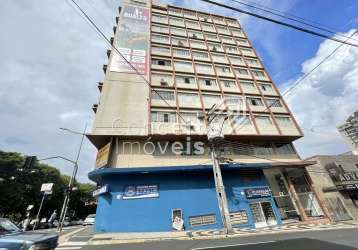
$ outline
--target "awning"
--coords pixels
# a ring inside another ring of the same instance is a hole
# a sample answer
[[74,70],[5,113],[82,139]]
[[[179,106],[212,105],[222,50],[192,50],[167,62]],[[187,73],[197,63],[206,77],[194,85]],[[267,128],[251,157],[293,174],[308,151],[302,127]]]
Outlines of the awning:
[[[207,172],[212,171],[212,165],[200,165],[178,166],[169,166],[147,167],[136,167],[116,168],[110,167],[102,168],[91,171],[88,175],[89,179],[96,182],[101,182],[101,180],[104,176],[115,175],[147,174],[179,173],[182,172]],[[223,171],[228,170],[251,169],[264,169],[281,167],[290,168],[303,167],[317,163],[314,161],[296,161],[294,162],[276,162],[254,163],[230,163],[220,164]]]

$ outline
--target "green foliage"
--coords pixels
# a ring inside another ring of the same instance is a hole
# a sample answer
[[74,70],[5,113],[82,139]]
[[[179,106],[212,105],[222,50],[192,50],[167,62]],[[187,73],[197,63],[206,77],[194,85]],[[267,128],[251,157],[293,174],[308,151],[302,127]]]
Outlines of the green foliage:
[[[18,222],[26,217],[26,209],[28,205],[35,205],[31,212],[32,217],[36,216],[42,197],[40,190],[42,183],[54,183],[52,195],[47,196],[42,208],[41,217],[49,217],[54,210],[61,211],[65,193],[70,179],[68,175],[62,175],[58,169],[49,165],[36,162],[33,169],[22,170],[25,159],[20,153],[0,151],[0,217],[6,217]],[[91,206],[86,206],[87,202],[93,201],[92,192],[95,186],[87,183],[85,184],[75,182],[75,186],[78,190],[72,192],[69,207],[69,212],[79,218],[82,218],[89,214],[94,212],[95,207]]]

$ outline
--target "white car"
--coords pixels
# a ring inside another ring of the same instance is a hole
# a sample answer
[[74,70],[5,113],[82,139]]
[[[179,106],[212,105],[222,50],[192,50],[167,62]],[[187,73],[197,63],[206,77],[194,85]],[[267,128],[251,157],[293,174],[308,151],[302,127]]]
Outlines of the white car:
[[95,216],[97,215],[93,214],[91,214],[87,216],[82,225],[84,226],[89,225],[94,225],[95,221]]

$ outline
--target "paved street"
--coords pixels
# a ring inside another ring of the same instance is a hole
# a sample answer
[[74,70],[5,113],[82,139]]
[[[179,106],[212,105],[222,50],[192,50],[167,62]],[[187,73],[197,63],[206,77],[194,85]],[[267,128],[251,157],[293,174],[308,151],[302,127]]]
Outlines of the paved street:
[[157,242],[136,243],[104,245],[88,245],[88,241],[93,235],[91,227],[87,227],[82,231],[72,236],[69,241],[62,244],[56,249],[61,250],[76,250],[80,249],[85,250],[134,250],[144,249],[149,250],[165,250],[169,249],[178,250],[203,250],[207,249],[230,250],[249,250],[253,249],[257,250],[266,249],[264,250],[278,249],[299,250],[297,249],[312,250],[316,250],[320,249],[329,250],[337,249],[342,250],[357,249],[358,243],[358,229],[349,229],[331,230],[304,232],[300,233],[295,232],[285,233],[279,233],[272,235],[249,236],[224,239],[202,240],[172,240]]

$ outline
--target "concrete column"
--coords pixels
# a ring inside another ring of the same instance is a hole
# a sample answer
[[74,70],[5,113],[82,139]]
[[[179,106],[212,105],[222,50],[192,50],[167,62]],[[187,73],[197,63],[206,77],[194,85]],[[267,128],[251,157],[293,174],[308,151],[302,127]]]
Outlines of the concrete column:
[[284,169],[283,171],[282,171],[289,187],[290,192],[294,200],[294,201],[298,208],[299,212],[301,216],[302,221],[306,221],[309,220],[307,214],[306,216],[305,210],[301,202],[293,184]]

